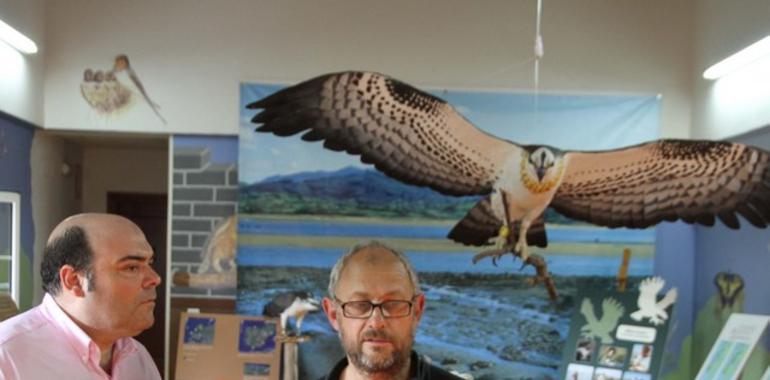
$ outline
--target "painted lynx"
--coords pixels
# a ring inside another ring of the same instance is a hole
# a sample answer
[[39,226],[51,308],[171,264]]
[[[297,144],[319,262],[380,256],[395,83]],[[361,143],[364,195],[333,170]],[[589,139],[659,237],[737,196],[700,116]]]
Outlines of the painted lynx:
[[[220,221],[217,225],[205,244],[201,254],[202,262],[197,273],[204,273],[212,271],[216,273],[221,273],[235,270],[235,259],[237,240],[237,216],[234,215]],[[223,268],[222,263],[227,263],[226,268]]]

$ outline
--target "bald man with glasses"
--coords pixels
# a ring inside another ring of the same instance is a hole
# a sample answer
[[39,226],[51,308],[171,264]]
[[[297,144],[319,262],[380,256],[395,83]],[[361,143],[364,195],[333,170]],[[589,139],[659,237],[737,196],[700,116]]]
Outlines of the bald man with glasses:
[[327,376],[320,379],[333,380],[384,379],[395,380],[458,380],[461,379],[427,362],[412,350],[416,330],[424,310],[425,296],[421,293],[417,276],[411,265],[402,253],[380,242],[370,241],[356,246],[340,258],[332,269],[328,290],[329,296],[323,299],[324,311],[331,325],[338,333],[346,356],[331,371]]

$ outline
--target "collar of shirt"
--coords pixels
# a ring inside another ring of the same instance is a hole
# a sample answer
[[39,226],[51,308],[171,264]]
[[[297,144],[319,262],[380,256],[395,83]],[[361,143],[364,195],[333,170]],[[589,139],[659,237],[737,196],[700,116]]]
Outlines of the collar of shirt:
[[[101,351],[97,344],[67,315],[55,301],[51,295],[46,293],[42,302],[42,307],[43,315],[55,326],[63,333],[69,343],[87,366],[89,362],[97,368],[100,368]],[[130,338],[121,338],[113,344],[112,363],[113,369],[117,361],[137,351],[134,341]]]

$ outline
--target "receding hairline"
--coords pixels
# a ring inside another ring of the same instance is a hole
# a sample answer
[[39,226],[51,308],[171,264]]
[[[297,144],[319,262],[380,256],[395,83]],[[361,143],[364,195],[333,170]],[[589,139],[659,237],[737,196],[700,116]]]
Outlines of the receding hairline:
[[46,246],[63,237],[65,233],[75,227],[80,228],[89,242],[89,244],[94,244],[101,236],[109,231],[113,231],[117,228],[126,228],[135,229],[140,232],[139,227],[130,220],[120,215],[103,213],[82,213],[68,217],[58,224],[52,231],[47,241]]
[[[367,247],[364,247],[352,252],[348,258],[348,262],[355,259],[362,260],[368,264],[376,264],[384,261],[401,263],[397,255],[390,249],[380,246],[371,246]],[[382,254],[381,252],[388,252],[389,255]]]
[[415,293],[420,293],[419,279],[415,270],[403,252],[389,245],[377,240],[368,240],[357,244],[339,258],[333,267],[330,276],[329,285],[326,292],[332,297],[336,297],[336,288],[341,278],[344,271],[348,266],[350,260],[364,252],[370,252],[373,250],[379,250],[389,252],[389,256],[381,254],[373,254],[369,253],[370,256],[366,259],[368,263],[377,263],[387,259],[385,257],[392,257],[404,270]]
[[355,246],[345,255],[342,266],[340,269],[340,278],[349,266],[351,262],[356,262],[356,260],[362,260],[359,262],[369,265],[377,265],[385,263],[397,264],[399,268],[401,268],[408,274],[409,270],[407,263],[400,257],[404,254],[392,247],[388,246],[381,242],[374,240],[362,243]]

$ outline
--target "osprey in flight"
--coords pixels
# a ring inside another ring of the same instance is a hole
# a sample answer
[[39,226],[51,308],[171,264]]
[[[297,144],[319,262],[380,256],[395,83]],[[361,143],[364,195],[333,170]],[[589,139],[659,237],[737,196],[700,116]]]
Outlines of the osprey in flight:
[[372,164],[383,173],[408,184],[429,187],[441,193],[455,196],[478,195],[484,196],[451,231],[448,237],[467,246],[495,243],[499,247],[513,248],[524,261],[528,256],[528,245],[546,246],[543,212],[549,206],[567,217],[607,227],[645,228],[663,221],[681,220],[711,226],[717,217],[730,228],[739,228],[738,213],[756,227],[766,227],[770,220],[770,159],[768,152],[736,143],[707,141],[661,140],[614,150],[589,152],[567,151],[544,145],[521,145],[489,135],[476,127],[445,101],[385,75],[369,72],[342,72],[321,76],[282,90],[247,106],[251,109],[263,109],[251,119],[260,126],[255,130],[285,136],[301,133],[304,141],[322,141],[325,148],[360,156],[362,162]]

